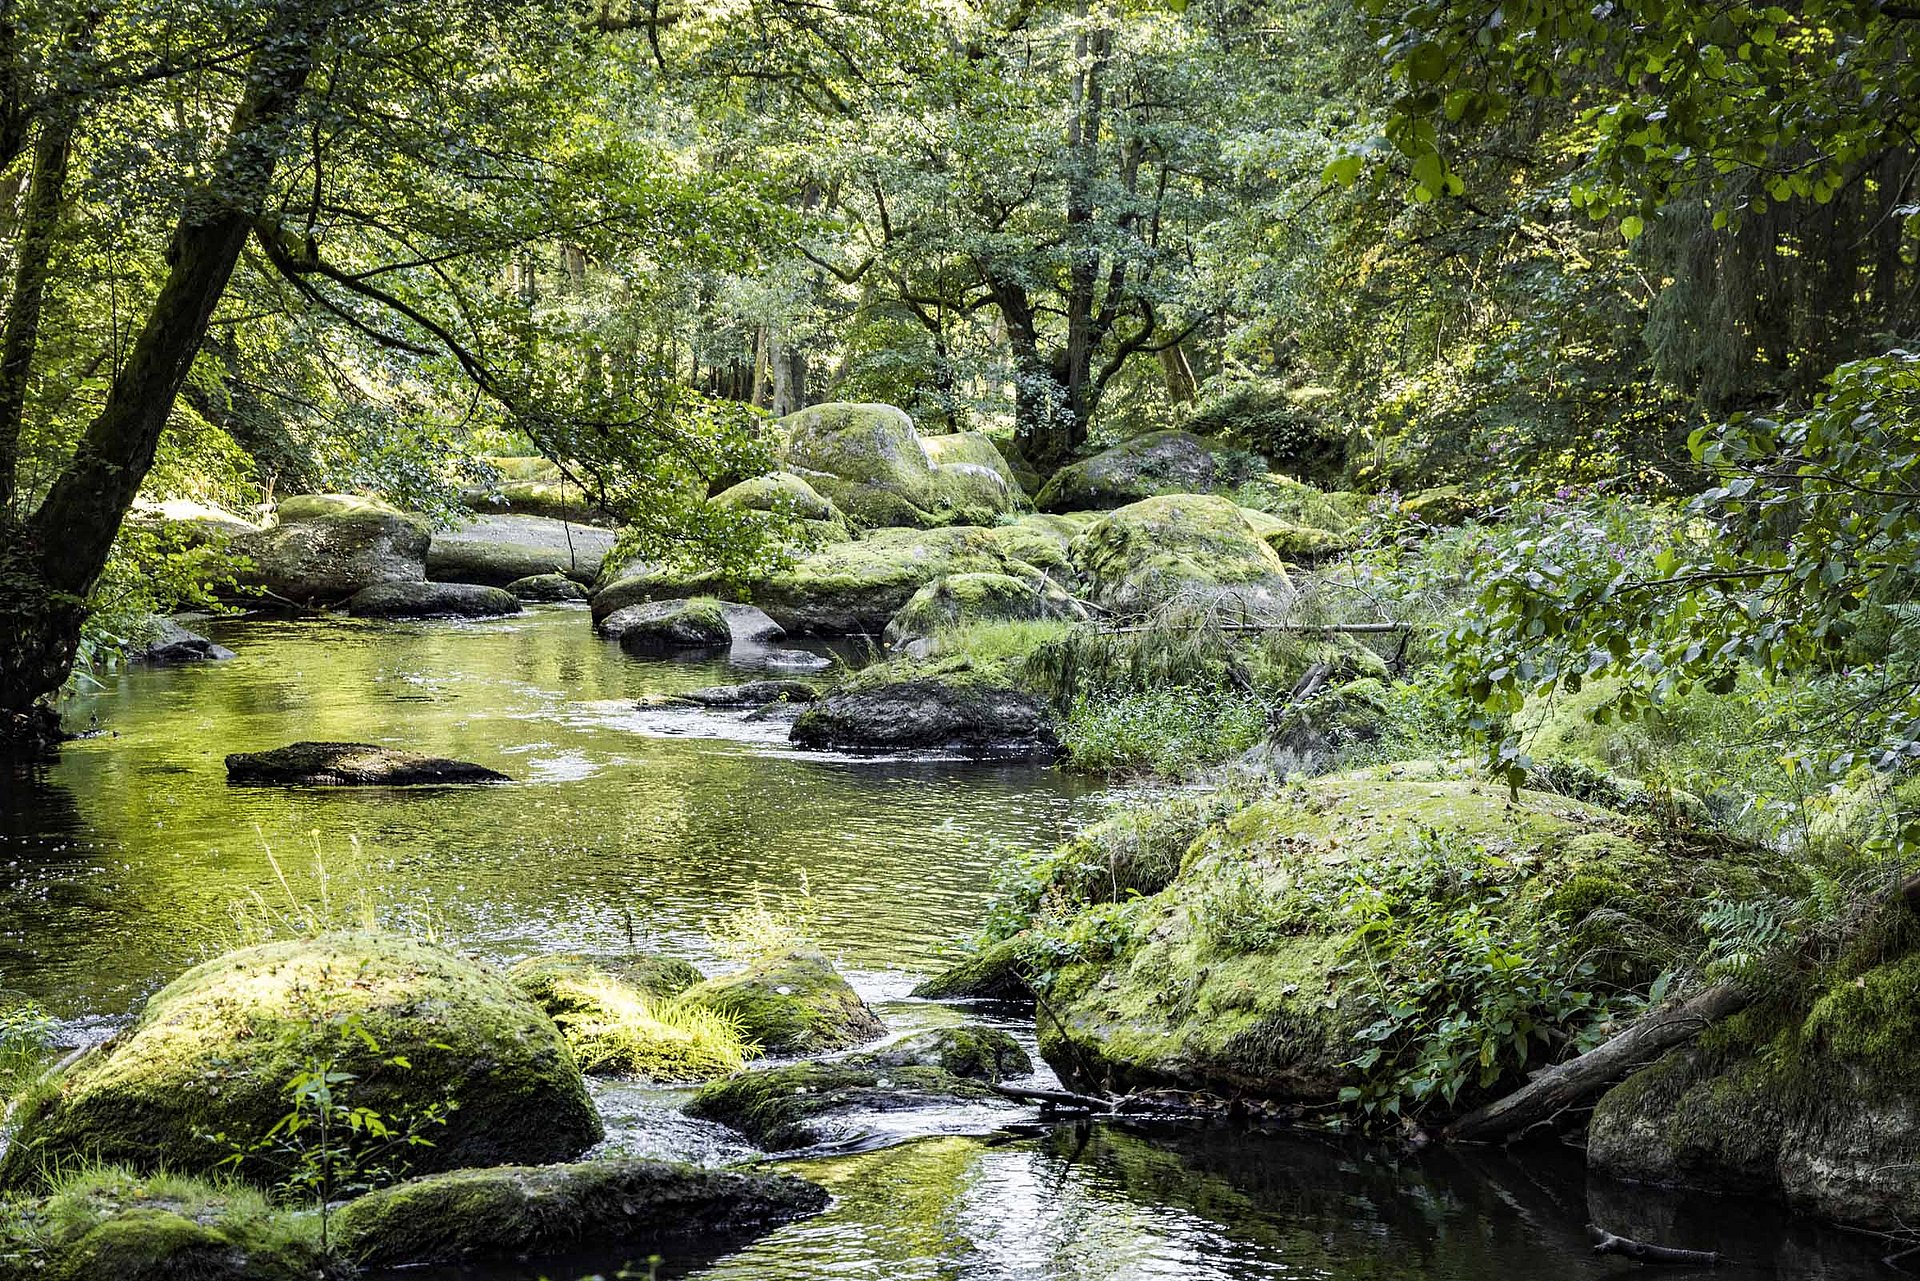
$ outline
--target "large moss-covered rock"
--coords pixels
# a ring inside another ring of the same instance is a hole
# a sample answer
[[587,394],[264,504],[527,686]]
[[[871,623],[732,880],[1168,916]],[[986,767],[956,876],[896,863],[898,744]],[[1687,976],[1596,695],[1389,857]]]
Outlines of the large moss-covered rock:
[[542,456],[496,457],[487,460],[500,474],[500,479],[491,486],[469,488],[462,491],[462,500],[477,511],[586,523],[604,519],[604,515],[588,498],[581,488],[568,479],[557,464]]
[[[1630,989],[1651,983],[1676,950],[1699,945],[1698,903],[1714,897],[1751,898],[1779,893],[1794,875],[1765,853],[1650,831],[1615,813],[1568,798],[1446,778],[1429,769],[1404,768],[1322,778],[1251,805],[1200,834],[1165,888],[1146,897],[1091,907],[1072,935],[1103,940],[1058,974],[1047,1000],[1060,1021],[1041,1020],[1041,1051],[1064,1078],[1121,1089],[1158,1085],[1326,1104],[1362,1079],[1352,1064],[1370,1045],[1359,1033],[1374,1016],[1373,973],[1350,948],[1356,919],[1340,906],[1358,885],[1416,896],[1427,910],[1471,914],[1496,945],[1518,955],[1576,956],[1593,967],[1593,982]],[[1384,995],[1417,1004],[1417,992]]]
[[597,627],[603,634],[618,641],[628,653],[653,654],[686,649],[727,648],[733,643],[733,634],[721,602],[709,596],[635,604],[619,610],[601,620]]
[[518,597],[500,588],[460,582],[392,582],[372,585],[355,594],[347,603],[348,612],[358,617],[383,618],[473,617],[497,617],[520,613],[522,607]]
[[1312,561],[1350,550],[1354,544],[1352,536],[1282,519],[1255,508],[1242,507],[1240,512],[1259,537],[1286,562]]
[[1592,1117],[1588,1139],[1589,1163],[1596,1171],[1631,1181],[1779,1198],[1804,1213],[1856,1225],[1892,1229],[1920,1217],[1920,1166],[1912,1158],[1920,1139],[1920,953],[1915,945],[1920,929],[1903,906],[1889,913],[1895,919],[1867,931],[1850,953],[1804,989],[1776,993],[1625,1081],[1602,1098]]
[[841,541],[851,536],[851,529],[844,515],[801,476],[786,470],[740,482],[712,497],[711,503],[724,508],[764,512],[800,522],[801,528],[815,544]]
[[1085,580],[1090,597],[1109,609],[1124,613],[1143,611],[1175,598],[1225,599],[1249,611],[1267,610],[1292,598],[1292,587],[1284,564],[1236,505],[1222,497],[1181,494],[1147,499],[1115,510],[1076,536],[1071,553]]
[[1008,559],[1032,566],[1068,589],[1076,585],[1078,572],[1071,556],[1071,542],[1078,533],[1099,518],[1098,513],[1077,513],[1062,515],[1027,513],[1008,523],[995,525],[988,530],[988,540]]
[[779,421],[785,436],[783,459],[787,466],[859,525],[919,527],[984,520],[1022,505],[1023,494],[1003,458],[986,438],[968,433],[942,438],[937,446],[921,438],[907,414],[888,405],[835,403],[808,407]]
[[1032,1004],[1033,993],[1028,976],[1046,967],[1045,958],[1037,956],[1032,938],[1024,934],[996,942],[960,960],[918,984],[911,994],[924,999],[1005,1001]]
[[577,986],[595,979],[609,979],[653,997],[671,997],[704,980],[701,971],[685,960],[648,953],[608,956],[577,953],[552,953],[525,958],[507,969],[506,976],[512,985],[552,1016],[578,1011]]
[[[971,527],[930,529],[879,529],[858,540],[831,545],[803,557],[788,570],[743,583],[744,598],[761,609],[787,631],[799,634],[837,635],[879,632],[922,585],[947,574],[970,572],[1006,572],[1010,564],[985,529]],[[592,606],[596,620],[644,601],[682,598],[722,592],[730,586],[711,573],[641,568],[614,580],[595,594]]]
[[879,1068],[934,1067],[958,1077],[996,1083],[1008,1078],[1029,1075],[1034,1069],[1030,1058],[1011,1034],[999,1029],[974,1026],[928,1028],[846,1061],[854,1066]]
[[[499,975],[423,942],[383,934],[331,934],[241,949],[194,968],[153,996],[134,1026],[71,1068],[29,1106],[0,1165],[0,1185],[18,1186],[41,1172],[88,1161],[123,1164],[138,1171],[212,1172],[240,1145],[262,1138],[288,1112],[288,1084],[317,1057],[354,1076],[350,1101],[398,1122],[452,1102],[458,1105],[430,1135],[432,1146],[407,1149],[416,1172],[520,1161],[542,1162],[572,1158],[601,1138],[601,1127],[577,1067],[551,1020]],[[271,1182],[287,1173],[269,1151],[241,1162],[240,1175]]]
[[524,1258],[594,1248],[629,1250],[639,1255],[671,1247],[698,1255],[718,1254],[774,1226],[824,1209],[829,1197],[820,1187],[790,1175],[734,1173],[650,1160],[624,1159],[553,1165],[461,1170],[417,1179],[368,1194],[341,1209],[335,1228],[342,1252],[364,1268],[400,1268],[496,1257]]
[[427,577],[436,581],[470,583],[506,588],[519,579],[558,573],[583,584],[591,581],[602,560],[614,546],[615,534],[610,530],[574,522],[530,515],[482,515],[433,534],[426,558]]
[[275,524],[256,533],[236,534],[230,541],[231,549],[251,562],[241,581],[288,600],[306,604],[327,604],[343,601],[374,583],[423,581],[430,534],[425,522],[377,500],[347,495],[307,495],[287,498],[279,504]]
[[691,1007],[715,1010],[735,1019],[743,1036],[771,1054],[813,1054],[848,1048],[885,1035],[885,1027],[826,958],[815,952],[797,951],[758,960],[741,972],[709,979],[682,992],[679,999]]
[[981,758],[1050,757],[1059,746],[1047,708],[1036,698],[998,679],[970,672],[927,672],[888,679],[857,680],[833,692],[799,716],[791,733],[792,742],[809,749],[865,751],[933,750],[964,753]]
[[225,762],[230,784],[281,786],[411,786],[509,782],[508,776],[473,763],[426,756],[368,744],[329,742],[300,742],[276,749],[227,755]]
[[884,632],[884,642],[892,648],[966,623],[1050,619],[1085,620],[1086,612],[1069,594],[1049,581],[994,573],[966,573],[945,576],[923,587],[890,619]]
[[508,583],[505,589],[517,599],[529,603],[560,603],[583,602],[590,596],[587,588],[578,581],[559,573],[544,573],[516,579]]
[[936,512],[950,512],[967,523],[986,523],[996,514],[1017,510],[1026,505],[1025,495],[1011,467],[991,439],[981,433],[959,432],[921,438],[933,470],[933,489]]
[[1035,504],[1044,512],[1062,512],[1110,509],[1158,495],[1173,493],[1210,493],[1232,486],[1242,478],[1215,444],[1186,432],[1169,430],[1149,433],[1059,470],[1038,494]]
[[847,1061],[791,1064],[740,1073],[703,1087],[687,1105],[688,1115],[730,1126],[769,1151],[800,1149],[851,1136],[843,1123],[850,1114],[901,1111],[957,1103],[991,1102],[997,1098],[987,1086],[931,1066],[891,1067]]

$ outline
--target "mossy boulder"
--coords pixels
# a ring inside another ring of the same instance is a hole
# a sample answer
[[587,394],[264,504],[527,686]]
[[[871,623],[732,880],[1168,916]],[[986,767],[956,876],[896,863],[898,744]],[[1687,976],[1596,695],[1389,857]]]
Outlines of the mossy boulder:
[[510,782],[508,776],[473,763],[421,755],[369,744],[329,742],[300,742],[276,749],[228,755],[225,759],[229,783],[244,785],[292,786],[414,786]]
[[576,986],[585,980],[610,979],[652,997],[671,997],[702,981],[704,977],[689,961],[655,954],[595,955],[579,953],[554,953],[527,957],[508,968],[506,978],[515,988],[552,1016],[578,1011]]
[[189,629],[173,618],[155,617],[136,641],[130,654],[131,661],[152,666],[174,666],[193,663],[226,661],[235,657],[234,652]]
[[1076,536],[1071,551],[1091,598],[1107,608],[1123,614],[1146,611],[1175,598],[1225,599],[1248,611],[1266,610],[1290,600],[1294,592],[1284,564],[1235,504],[1223,497],[1181,494],[1147,499],[1115,510]]
[[427,578],[438,581],[505,587],[520,579],[558,573],[580,584],[590,582],[600,563],[614,546],[615,534],[610,530],[580,523],[529,515],[480,515],[433,534],[426,558]]
[[[552,1021],[501,976],[434,946],[391,935],[346,933],[245,948],[197,966],[153,996],[134,1025],[67,1071],[20,1116],[14,1142],[0,1160],[0,1186],[20,1186],[42,1172],[85,1161],[121,1164],[138,1171],[210,1172],[221,1166],[234,1147],[263,1138],[288,1110],[288,1084],[316,1056],[353,1075],[352,1103],[398,1121],[450,1103],[458,1105],[431,1134],[432,1146],[408,1149],[412,1167],[421,1172],[498,1163],[570,1159],[600,1139],[602,1130],[579,1071]],[[270,1182],[286,1173],[267,1152],[242,1162],[241,1175]]]
[[814,1054],[849,1048],[885,1035],[885,1026],[825,957],[816,952],[794,951],[758,960],[741,972],[709,979],[682,992],[679,999],[690,1007],[715,1010],[735,1020],[742,1035],[769,1054]]
[[912,751],[957,752],[980,758],[1051,757],[1059,746],[1048,709],[1035,697],[995,677],[967,671],[925,672],[890,679],[858,680],[835,690],[803,713],[792,729],[791,741],[808,749],[875,752]]
[[634,604],[601,619],[597,629],[604,635],[618,640],[623,650],[636,654],[669,653],[678,650],[728,648],[733,642],[733,632],[721,602],[708,596]]
[[156,501],[137,498],[127,514],[127,522],[136,527],[157,530],[189,546],[222,545],[233,537],[259,532],[261,526],[241,515],[218,505],[190,499],[176,498]]
[[[937,529],[879,529],[857,540],[830,545],[801,558],[789,569],[740,584],[745,599],[762,609],[785,630],[798,634],[838,635],[879,632],[921,586],[944,575],[968,572],[1006,572],[1010,564],[985,528],[949,527]],[[720,593],[730,588],[714,574],[642,567],[615,579],[593,596],[593,614],[599,620],[637,603]]]
[[381,1269],[560,1254],[586,1249],[620,1249],[640,1256],[671,1247],[677,1253],[718,1254],[782,1223],[824,1210],[829,1197],[820,1187],[791,1175],[727,1172],[651,1160],[618,1159],[567,1164],[460,1170],[412,1180],[362,1196],[343,1207],[334,1226],[342,1253],[364,1268]]
[[994,516],[1026,507],[1025,493],[1004,456],[991,439],[981,433],[959,432],[921,438],[932,467],[935,512],[952,513],[954,519],[967,523],[988,523]]
[[890,619],[882,636],[889,648],[931,636],[943,630],[970,623],[1046,619],[1084,620],[1087,612],[1070,595],[1049,581],[994,573],[965,573],[945,576],[924,586]]
[[912,991],[913,996],[927,999],[1004,1001],[1033,1004],[1033,994],[1027,976],[1044,967],[1044,959],[1037,955],[1033,939],[1024,933],[988,945],[918,984]]
[[851,1065],[876,1068],[935,1067],[955,1076],[994,1083],[1013,1077],[1029,1075],[1033,1070],[1032,1060],[1011,1035],[1003,1030],[974,1026],[929,1028],[847,1060]]
[[559,573],[544,573],[516,579],[508,583],[505,589],[517,599],[529,603],[561,603],[584,602],[589,596],[588,589],[578,581]]
[[1032,566],[1064,587],[1071,588],[1076,584],[1078,572],[1071,556],[1071,541],[1084,528],[1099,518],[1097,513],[1078,513],[1067,515],[1027,513],[1008,523],[994,525],[987,532],[993,546],[1008,559]]
[[851,1114],[892,1112],[965,1103],[987,1103],[998,1098],[987,1086],[929,1066],[890,1067],[838,1061],[791,1064],[744,1072],[702,1087],[685,1108],[690,1116],[727,1125],[769,1151],[794,1150],[857,1136],[859,1129],[847,1123]]
[[702,687],[686,691],[676,696],[694,705],[719,708],[756,708],[775,703],[807,704],[820,698],[820,687],[805,681],[781,679],[768,679],[729,685]]
[[1589,1164],[1597,1172],[1630,1181],[1781,1199],[1800,1212],[1839,1222],[1884,1230],[1910,1224],[1920,1212],[1920,1168],[1912,1159],[1920,1138],[1920,949],[1915,946],[1920,930],[1905,907],[1890,910],[1897,919],[1866,930],[1851,952],[1803,988],[1776,992],[1608,1092],[1595,1109],[1588,1134]]
[[908,415],[891,405],[835,403],[808,407],[779,421],[785,436],[782,461],[839,510],[862,526],[922,527],[985,520],[1023,505],[1023,494],[1003,458],[987,438],[967,433],[941,438],[937,446],[921,438]]
[[1241,504],[1293,526],[1301,526],[1350,539],[1363,519],[1371,500],[1364,495],[1324,491],[1295,478],[1277,473],[1268,473],[1249,480],[1236,491],[1236,498]]
[[776,472],[742,481],[715,495],[710,501],[721,507],[768,512],[813,522],[831,522],[843,519],[837,509],[802,477],[790,472]]
[[381,618],[498,617],[520,613],[522,608],[518,597],[500,588],[459,582],[391,582],[372,585],[355,594],[347,603],[347,611],[357,617]]
[[462,500],[475,511],[520,515],[585,524],[604,519],[604,515],[553,461],[542,457],[495,457],[487,460],[500,474],[497,482],[490,486],[469,488],[462,491]]
[[1144,434],[1103,452],[1059,469],[1040,491],[1035,501],[1041,511],[1058,512],[1111,509],[1159,495],[1174,493],[1209,493],[1233,486],[1240,478],[1230,460],[1222,459],[1222,448],[1192,433],[1170,430]]
[[1361,1036],[1380,999],[1419,1002],[1417,992],[1379,992],[1353,941],[1356,918],[1341,906],[1358,886],[1419,902],[1424,910],[1467,913],[1511,954],[1577,958],[1609,990],[1646,988],[1679,949],[1701,946],[1697,906],[1703,899],[1767,897],[1797,883],[1794,871],[1769,853],[1652,831],[1614,812],[1563,797],[1447,778],[1435,770],[1410,766],[1318,779],[1248,806],[1198,835],[1167,888],[1146,897],[1091,906],[1066,925],[1051,926],[1054,949],[1081,956],[1052,973],[1048,1006],[1059,1018],[1041,1021],[1041,1051],[1058,1072],[1080,1083],[1119,1089],[1165,1086],[1324,1104],[1365,1079],[1353,1064],[1372,1045]]
[[1311,562],[1351,550],[1355,542],[1351,536],[1283,519],[1253,508],[1241,507],[1242,515],[1258,536],[1284,560],[1290,562]]
[[1449,525],[1461,523],[1476,515],[1479,505],[1458,485],[1443,485],[1418,491],[1404,498],[1398,505],[1400,512],[1408,517],[1430,525]]
[[306,495],[287,498],[278,505],[275,524],[257,532],[234,535],[229,547],[250,562],[240,581],[301,605],[343,602],[366,587],[381,583],[422,581],[431,535],[425,522],[377,500],[348,495]]

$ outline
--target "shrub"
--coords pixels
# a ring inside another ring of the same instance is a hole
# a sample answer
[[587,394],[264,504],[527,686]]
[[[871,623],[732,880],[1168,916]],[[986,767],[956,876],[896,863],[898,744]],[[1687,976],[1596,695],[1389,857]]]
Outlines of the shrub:
[[1264,735],[1268,708],[1263,700],[1235,692],[1185,686],[1116,695],[1083,694],[1073,705],[1059,737],[1073,767],[1101,773],[1153,773],[1174,779],[1189,779],[1208,766],[1220,764],[1254,747]]
[[1188,429],[1199,434],[1217,436],[1265,456],[1275,470],[1315,484],[1332,485],[1338,481],[1346,464],[1344,434],[1328,423],[1315,407],[1318,398],[1308,389],[1289,391],[1256,382],[1235,386],[1204,403],[1189,421]]

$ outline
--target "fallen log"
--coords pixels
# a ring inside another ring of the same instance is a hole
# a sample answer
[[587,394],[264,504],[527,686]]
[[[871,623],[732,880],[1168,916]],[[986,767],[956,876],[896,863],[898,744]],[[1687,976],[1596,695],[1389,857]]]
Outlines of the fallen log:
[[1617,1235],[1590,1223],[1588,1229],[1594,1241],[1593,1250],[1596,1255],[1614,1254],[1645,1264],[1679,1266],[1718,1266],[1724,1259],[1718,1252],[1687,1249],[1650,1244]]
[[1444,1128],[1442,1138],[1451,1142],[1509,1142],[1566,1110],[1588,1100],[1633,1071],[1648,1064],[1668,1050],[1691,1039],[1712,1024],[1748,1006],[1752,994],[1737,985],[1723,982],[1708,986],[1684,1000],[1649,1013],[1617,1035],[1583,1055],[1537,1073],[1521,1088],[1461,1117]]
[[992,1084],[988,1087],[998,1095],[1019,1102],[1038,1102],[1045,1108],[1061,1108],[1093,1114],[1108,1114],[1119,1110],[1116,1101],[1071,1092],[1039,1089]]

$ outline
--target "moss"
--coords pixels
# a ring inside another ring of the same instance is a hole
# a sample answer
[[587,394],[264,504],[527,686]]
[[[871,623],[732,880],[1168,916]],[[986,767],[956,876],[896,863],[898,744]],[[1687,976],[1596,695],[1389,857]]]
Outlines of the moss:
[[928,1029],[847,1061],[861,1067],[890,1068],[917,1066],[938,1068],[954,1076],[990,1082],[1030,1074],[1034,1069],[1030,1058],[1009,1033],[998,1029],[969,1026]]
[[1037,699],[993,673],[970,670],[961,663],[945,663],[902,670],[890,664],[880,675],[863,672],[799,715],[790,733],[791,742],[818,750],[885,751],[928,750],[958,752],[981,758],[1050,757],[1058,747],[1050,711]]
[[1034,996],[1024,976],[1038,967],[1032,939],[1024,934],[993,943],[918,984],[911,995],[929,999],[970,999],[999,1000],[1032,1003]]
[[333,520],[367,518],[403,518],[418,521],[418,517],[408,517],[398,509],[377,498],[340,494],[289,495],[278,503],[275,510],[275,519],[282,524],[323,520]]
[[1151,498],[1116,510],[1075,537],[1072,558],[1089,583],[1091,597],[1108,607],[1125,611],[1143,609],[1194,589],[1242,588],[1260,597],[1290,593],[1290,583],[1280,558],[1261,539],[1237,506],[1225,498],[1187,495]]
[[536,603],[556,603],[584,601],[588,598],[588,590],[572,578],[560,573],[541,573],[515,579],[506,584],[506,590],[521,601]]
[[1029,514],[1012,523],[993,526],[987,533],[992,545],[1007,558],[1027,564],[1055,580],[1071,585],[1077,573],[1070,556],[1071,540],[1082,526],[1061,517]]
[[711,501],[721,507],[769,512],[804,520],[830,522],[843,519],[838,510],[803,478],[790,472],[776,472],[741,482],[715,495]]
[[734,1020],[742,1035],[772,1054],[806,1054],[848,1048],[883,1035],[886,1028],[824,957],[812,952],[796,951],[759,960],[740,973],[709,979],[686,990],[679,998],[689,1007],[716,1010]]
[[1285,520],[1250,507],[1241,507],[1242,515],[1260,538],[1283,559],[1290,561],[1312,561],[1351,550],[1356,543],[1351,536]]
[[1296,479],[1276,473],[1270,473],[1246,483],[1235,494],[1242,507],[1255,509],[1290,526],[1318,531],[1350,541],[1368,503],[1364,495],[1330,494]]
[[728,1125],[771,1152],[814,1146],[830,1138],[830,1121],[847,1113],[902,1110],[938,1103],[987,1101],[997,1098],[987,1087],[931,1066],[871,1066],[842,1062],[792,1064],[739,1074],[703,1087],[687,1105],[687,1115]]
[[724,648],[732,643],[732,630],[721,601],[709,596],[696,596],[680,601],[663,601],[634,606],[621,613],[618,624],[611,616],[601,620],[603,629],[617,633],[623,649],[634,654],[689,648]]
[[556,984],[564,980],[574,983],[595,978],[610,978],[649,996],[671,997],[702,981],[704,977],[694,965],[681,959],[646,953],[611,956],[598,956],[576,953],[555,953],[524,958],[506,970],[506,979],[551,1016],[573,1011],[574,1007]]
[[1086,612],[1065,592],[1045,582],[992,573],[965,573],[945,576],[920,588],[889,622],[884,635],[888,645],[898,645],[914,639],[922,639],[962,625],[983,622],[1070,618],[1083,620]]
[[1232,481],[1231,468],[1222,465],[1220,453],[1213,444],[1188,432],[1162,431],[1144,434],[1104,452],[1062,468],[1044,485],[1034,501],[1044,511],[1056,512],[1112,508],[1166,493],[1208,493]]
[[1478,512],[1478,504],[1457,485],[1445,485],[1419,491],[1403,500],[1398,507],[1403,514],[1431,525],[1452,525],[1471,519]]
[[[1525,792],[1514,802],[1503,787],[1379,771],[1316,780],[1244,807],[1192,839],[1176,877],[1148,897],[1043,923],[1047,953],[1071,958],[1054,973],[1049,1004],[1062,1023],[1041,1019],[1041,1051],[1059,1072],[1117,1088],[1152,1085],[1254,1092],[1270,1097],[1327,1101],[1350,1082],[1365,975],[1343,961],[1353,921],[1341,906],[1351,886],[1392,886],[1434,858],[1462,860],[1453,894],[1491,917],[1512,947],[1582,955],[1616,983],[1643,986],[1663,970],[1672,949],[1698,945],[1697,907],[1703,899],[1771,895],[1799,883],[1792,869],[1766,853],[1653,834],[1610,812],[1561,797]],[[1096,864],[1082,880],[1060,874],[1041,893],[1119,898],[1101,886]]]
[[775,1225],[824,1209],[828,1195],[815,1185],[787,1175],[733,1173],[649,1160],[607,1160],[564,1165],[463,1170],[416,1180],[362,1196],[339,1211],[336,1230],[344,1252],[365,1268],[402,1268],[492,1257],[527,1257],[601,1246],[643,1251],[671,1245],[717,1253]]
[[[44,1171],[88,1160],[191,1173],[211,1171],[231,1154],[230,1144],[206,1136],[224,1134],[241,1143],[261,1137],[288,1111],[287,1084],[315,1055],[357,1075],[352,1102],[395,1117],[449,1100],[460,1105],[429,1146],[409,1153],[417,1170],[503,1161],[565,1159],[599,1140],[602,1131],[577,1067],[553,1023],[498,975],[422,942],[381,934],[333,934],[243,949],[194,968],[155,995],[132,1028],[66,1072],[49,1098],[21,1118],[15,1141],[0,1161],[0,1186],[22,1186]],[[265,1155],[241,1166],[248,1178],[273,1179],[283,1173]]]

